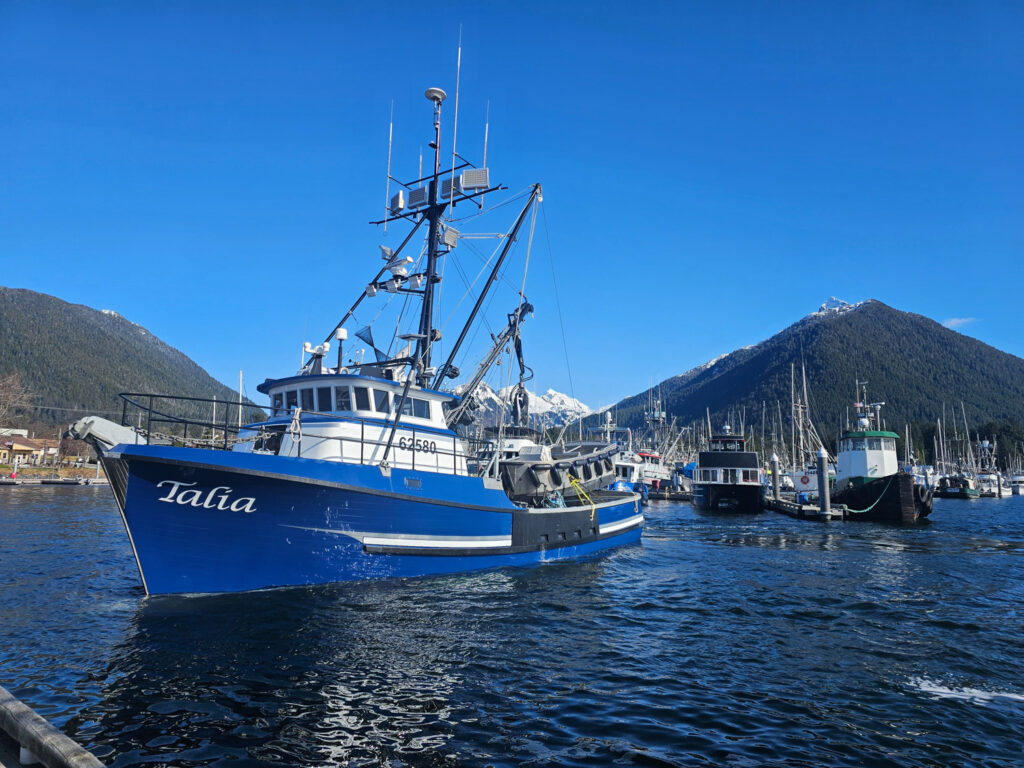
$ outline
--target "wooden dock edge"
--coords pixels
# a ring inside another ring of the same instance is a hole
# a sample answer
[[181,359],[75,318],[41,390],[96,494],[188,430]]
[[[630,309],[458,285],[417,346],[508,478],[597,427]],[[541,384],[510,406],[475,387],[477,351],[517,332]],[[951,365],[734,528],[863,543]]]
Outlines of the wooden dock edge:
[[0,687],[0,729],[12,739],[22,751],[26,750],[47,768],[103,768],[103,764],[90,752],[64,734],[1,686]]
[[776,500],[770,495],[764,499],[764,508],[798,519],[825,520],[831,519],[844,520],[848,517],[847,508],[843,505],[832,506],[827,517],[818,505],[801,504],[783,499]]

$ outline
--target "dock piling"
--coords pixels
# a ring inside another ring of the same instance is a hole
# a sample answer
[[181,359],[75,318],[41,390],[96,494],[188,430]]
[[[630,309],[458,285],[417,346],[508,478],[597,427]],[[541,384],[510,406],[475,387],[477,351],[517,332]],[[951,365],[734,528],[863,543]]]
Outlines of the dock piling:
[[828,455],[823,446],[819,449],[818,456],[818,475],[819,505],[825,518],[829,519],[831,513],[830,504],[830,491],[828,479]]

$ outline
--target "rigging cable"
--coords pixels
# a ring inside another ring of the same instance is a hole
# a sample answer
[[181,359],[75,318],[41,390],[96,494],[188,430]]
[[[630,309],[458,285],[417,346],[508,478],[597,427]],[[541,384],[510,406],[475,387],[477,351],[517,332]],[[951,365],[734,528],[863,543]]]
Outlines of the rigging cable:
[[549,227],[547,225],[546,214],[546,210],[542,208],[543,221],[548,248],[549,262],[551,269],[556,304],[559,320],[567,372],[569,380],[570,390],[571,397],[576,398],[571,368],[569,361],[568,351],[563,319],[557,285],[553,260],[553,252],[551,248]]

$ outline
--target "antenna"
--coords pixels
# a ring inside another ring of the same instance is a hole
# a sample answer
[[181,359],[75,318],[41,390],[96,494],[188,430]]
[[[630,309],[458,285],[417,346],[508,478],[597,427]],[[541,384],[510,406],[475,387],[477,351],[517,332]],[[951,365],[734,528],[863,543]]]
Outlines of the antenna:
[[389,215],[390,185],[391,175],[390,175],[392,148],[393,128],[393,109],[394,103],[392,99],[390,112],[389,125],[388,152],[387,167],[387,175],[385,204],[384,227],[384,233],[386,233],[387,227],[387,222]]
[[482,167],[487,168],[487,150],[489,127],[489,101],[488,99],[485,115],[485,131],[483,149],[483,154]]
[[453,121],[453,133],[452,164],[450,191],[449,204],[451,204],[454,198],[455,184],[455,167],[457,128],[458,118],[459,90],[461,67],[461,48],[462,26],[460,23],[459,36],[459,40],[457,60],[457,72],[455,102]]

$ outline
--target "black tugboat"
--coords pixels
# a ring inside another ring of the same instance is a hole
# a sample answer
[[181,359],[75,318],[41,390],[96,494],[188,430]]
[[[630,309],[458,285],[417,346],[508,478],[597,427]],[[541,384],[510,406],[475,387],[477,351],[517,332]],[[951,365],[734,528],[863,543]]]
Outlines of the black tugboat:
[[900,472],[896,449],[897,434],[881,428],[880,410],[883,403],[867,403],[866,393],[855,405],[857,416],[856,425],[844,433],[840,441],[835,488],[831,494],[832,505],[846,505],[845,519],[902,524],[913,524],[921,521],[931,513],[933,502],[931,489],[915,483],[913,475]]
[[709,450],[699,452],[693,480],[693,502],[698,509],[709,511],[726,511],[744,513],[756,513],[762,511],[763,501],[762,475],[758,453],[746,450],[746,437],[731,434],[731,428],[726,426],[721,434],[711,436]]

